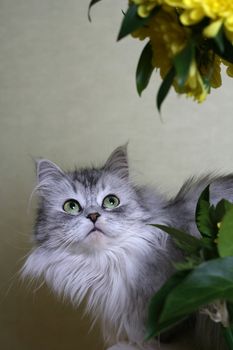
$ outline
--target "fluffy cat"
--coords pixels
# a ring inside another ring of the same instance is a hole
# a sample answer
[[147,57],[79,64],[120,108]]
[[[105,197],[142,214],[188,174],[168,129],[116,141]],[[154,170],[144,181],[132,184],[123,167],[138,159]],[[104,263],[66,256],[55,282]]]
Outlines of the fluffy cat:
[[[35,247],[26,261],[23,270],[23,275],[38,279],[42,277],[55,293],[71,300],[76,307],[85,299],[87,307],[94,319],[101,318],[104,338],[108,344],[113,345],[110,350],[159,349],[157,342],[144,343],[145,330],[148,302],[153,295],[173,272],[172,261],[182,259],[181,254],[167,235],[149,224],[155,223],[173,226],[198,235],[194,220],[196,201],[202,190],[211,182],[210,190],[212,203],[216,203],[221,197],[233,201],[233,176],[215,177],[204,177],[198,180],[192,179],[185,183],[175,198],[169,200],[164,196],[148,187],[137,186],[130,181],[126,146],[120,146],[112,153],[104,166],[97,168],[86,168],[64,173],[56,164],[44,159],[37,160],[37,175],[38,183],[36,189],[39,196],[38,213],[34,229]],[[202,318],[197,321],[196,329],[202,330],[197,334],[198,350],[205,337],[204,348],[223,350],[224,345],[219,342],[215,331],[211,336],[207,336],[205,325],[206,319]]]

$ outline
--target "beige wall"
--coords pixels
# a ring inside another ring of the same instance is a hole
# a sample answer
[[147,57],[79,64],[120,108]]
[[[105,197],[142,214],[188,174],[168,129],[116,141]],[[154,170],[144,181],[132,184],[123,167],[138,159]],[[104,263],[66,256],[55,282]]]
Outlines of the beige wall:
[[202,106],[171,94],[163,107],[163,123],[154,107],[154,95],[159,82],[157,74],[153,78],[153,83],[140,100],[136,93],[134,83],[135,66],[143,44],[130,38],[116,44],[115,40],[126,1],[103,1],[92,10],[92,25],[87,20],[88,0],[0,0],[0,106],[1,110],[0,123],[0,189],[1,193],[0,248],[0,348],[6,350],[46,350],[101,349],[101,342],[97,336],[98,332],[87,333],[89,323],[87,319],[81,319],[81,310],[76,311],[58,301],[44,287],[37,291],[33,288],[29,289],[18,282],[17,272],[22,264],[23,258],[29,251],[33,210],[27,212],[28,201],[35,182],[33,156],[45,156],[65,167],[71,167],[75,164],[83,165],[104,160],[113,148],[129,140],[129,151],[132,167],[137,180],[153,184],[173,193],[188,175],[215,169],[232,170],[233,124],[232,111],[232,80],[226,80],[222,88],[212,94]]

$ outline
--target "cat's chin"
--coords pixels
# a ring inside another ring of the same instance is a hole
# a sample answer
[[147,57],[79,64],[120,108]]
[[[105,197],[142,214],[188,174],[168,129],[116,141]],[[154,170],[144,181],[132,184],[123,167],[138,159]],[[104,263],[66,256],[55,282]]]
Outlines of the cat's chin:
[[93,252],[103,250],[107,248],[109,241],[109,237],[105,235],[102,231],[101,231],[97,229],[90,232],[89,232],[87,236],[80,242],[76,245],[73,245],[71,249],[73,253],[80,253],[80,249],[82,251],[89,252]]
[[93,244],[97,243],[95,244],[101,244],[105,238],[105,234],[101,231],[97,229],[96,230],[92,230],[87,236],[84,240],[84,242],[88,243],[88,242]]

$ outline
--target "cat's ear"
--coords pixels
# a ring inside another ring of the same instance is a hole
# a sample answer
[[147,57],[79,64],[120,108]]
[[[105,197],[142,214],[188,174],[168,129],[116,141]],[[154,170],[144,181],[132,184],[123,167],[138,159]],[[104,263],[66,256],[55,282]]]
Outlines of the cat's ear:
[[128,143],[124,145],[117,148],[113,151],[105,164],[104,168],[107,170],[112,172],[116,174],[122,178],[128,178],[129,174],[128,157],[127,149]]
[[57,165],[50,161],[46,159],[36,159],[36,169],[37,179],[38,183],[48,182],[50,180],[56,181],[58,179],[62,176],[64,176],[64,174],[63,172]]

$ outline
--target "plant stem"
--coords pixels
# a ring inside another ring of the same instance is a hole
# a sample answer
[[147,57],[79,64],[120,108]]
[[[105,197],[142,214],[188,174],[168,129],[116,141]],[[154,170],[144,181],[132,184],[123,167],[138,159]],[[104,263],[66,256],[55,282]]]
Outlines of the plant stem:
[[227,327],[222,327],[224,336],[229,349],[229,350],[233,350],[233,334],[231,328],[229,327],[225,328]]

